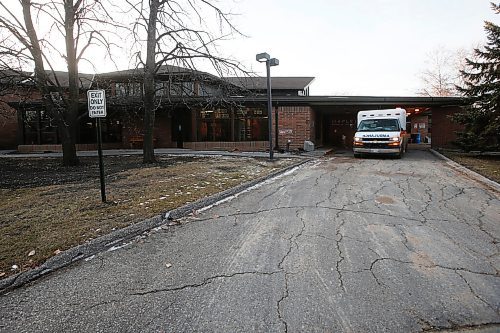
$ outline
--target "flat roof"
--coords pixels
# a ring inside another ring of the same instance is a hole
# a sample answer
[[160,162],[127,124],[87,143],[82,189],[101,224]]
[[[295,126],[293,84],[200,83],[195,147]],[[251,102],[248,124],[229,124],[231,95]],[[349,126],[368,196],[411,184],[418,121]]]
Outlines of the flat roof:
[[[461,97],[432,97],[410,96],[272,96],[273,105],[298,105],[321,106],[333,106],[337,105],[341,106],[356,105],[398,105],[403,106],[408,105],[431,106],[448,106],[465,105],[465,100]],[[267,96],[257,96],[253,97],[243,96],[233,96],[228,99],[232,101],[251,102],[267,102]]]
[[[271,82],[272,90],[304,90],[314,81],[315,77],[279,77],[271,76]],[[224,77],[223,79],[235,85],[251,90],[267,90],[267,77],[251,77]]]

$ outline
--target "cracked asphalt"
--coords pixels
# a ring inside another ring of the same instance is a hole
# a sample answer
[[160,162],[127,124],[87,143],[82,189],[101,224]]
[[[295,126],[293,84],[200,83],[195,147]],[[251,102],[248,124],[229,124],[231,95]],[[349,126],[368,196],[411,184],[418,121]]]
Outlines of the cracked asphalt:
[[498,332],[500,328],[500,258],[498,241],[500,233],[500,203],[498,194],[459,173],[425,151],[410,151],[402,160],[340,157],[322,158],[246,192],[231,200],[181,220],[181,224],[156,230],[119,249],[102,253],[87,261],[82,261],[0,297],[0,332],[249,332],[420,332],[444,329],[477,332]]

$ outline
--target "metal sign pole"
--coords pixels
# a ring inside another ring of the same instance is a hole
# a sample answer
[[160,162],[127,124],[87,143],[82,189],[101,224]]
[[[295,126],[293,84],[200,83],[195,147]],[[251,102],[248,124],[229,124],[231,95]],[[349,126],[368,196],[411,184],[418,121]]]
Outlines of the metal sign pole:
[[88,90],[87,95],[89,118],[96,118],[98,148],[99,164],[100,176],[101,194],[102,202],[105,203],[106,201],[105,186],[104,169],[102,149],[102,138],[101,123],[100,118],[105,118],[107,113],[106,112],[106,98],[104,90]]
[[100,179],[101,193],[102,203],[106,202],[105,184],[104,171],[103,157],[102,150],[102,143],[101,126],[101,122],[100,117],[96,118],[97,126],[97,130],[98,152],[99,159]]
[[270,67],[270,61],[268,60],[266,61],[267,79],[267,90],[268,116],[269,146],[269,156],[270,160],[273,160],[273,156],[272,135],[272,105],[271,88]]

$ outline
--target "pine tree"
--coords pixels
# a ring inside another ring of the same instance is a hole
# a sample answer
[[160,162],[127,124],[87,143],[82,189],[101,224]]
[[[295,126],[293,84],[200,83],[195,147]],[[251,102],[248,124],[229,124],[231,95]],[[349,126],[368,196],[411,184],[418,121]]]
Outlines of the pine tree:
[[[500,27],[491,22],[485,21],[485,29],[487,36],[487,43],[483,49],[478,48],[474,50],[476,61],[466,59],[468,69],[461,71],[464,81],[464,86],[456,88],[467,98],[467,105],[465,112],[453,115],[453,120],[458,123],[464,125],[464,131],[459,133],[456,143],[466,151],[475,150],[485,151],[490,150],[498,151],[500,147]],[[500,4],[490,3],[495,14],[500,14]]]

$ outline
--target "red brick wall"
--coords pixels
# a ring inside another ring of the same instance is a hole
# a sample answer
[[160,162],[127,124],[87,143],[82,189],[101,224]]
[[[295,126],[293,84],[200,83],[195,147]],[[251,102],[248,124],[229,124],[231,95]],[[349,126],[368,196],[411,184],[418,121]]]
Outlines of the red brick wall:
[[236,149],[242,151],[266,151],[268,148],[268,141],[243,141],[241,142],[184,142],[184,148],[192,149],[197,150],[234,150]]
[[176,143],[172,143],[171,124],[171,118],[168,117],[166,113],[162,112],[156,113],[154,136],[157,140],[155,146],[155,147],[160,148],[164,148],[175,147]]
[[17,145],[18,128],[17,115],[16,110],[10,107],[6,104],[0,100],[0,149],[15,149]]
[[[171,126],[171,118],[168,117],[166,113],[157,112],[155,118],[154,139],[155,137],[155,148],[168,148],[175,147],[176,143],[172,143]],[[141,136],[143,133],[143,120],[138,116],[129,115],[123,123],[122,134],[122,143],[124,148],[142,148],[142,145],[137,143],[131,146],[130,142],[130,138],[134,136]]]
[[[287,140],[291,140],[290,148],[302,148],[305,140],[313,141],[315,128],[314,123],[314,116],[311,107],[307,106],[280,106],[278,109],[278,130],[279,134],[278,136],[280,147],[285,149]],[[275,137],[274,126],[273,127],[273,137]],[[273,116],[274,119],[274,113],[273,111]],[[275,120],[273,119],[273,124]]]
[[142,128],[143,124],[142,120],[138,117],[134,117],[133,115],[129,115],[123,120],[122,135],[122,144],[124,148],[142,148],[138,146],[132,146],[129,141],[131,137],[135,136],[139,136],[143,134]]
[[[18,145],[17,148],[18,152],[22,153],[43,152],[62,152],[62,145],[58,144],[44,144],[42,145]],[[76,144],[77,151],[86,151],[97,150],[97,144]],[[124,148],[121,143],[103,143],[102,147],[104,150],[109,149],[120,149]]]
[[6,103],[17,102],[29,99],[40,99],[40,95],[37,91],[29,89],[24,89],[19,87],[9,92],[4,91],[0,96],[0,149],[17,149],[18,139],[23,133],[18,133],[19,129],[17,111]]
[[452,141],[456,140],[456,136],[455,132],[462,130],[463,126],[452,122],[448,117],[453,114],[461,111],[461,108],[457,106],[453,107],[432,107],[432,139],[431,144],[432,148],[440,148],[453,147]]

